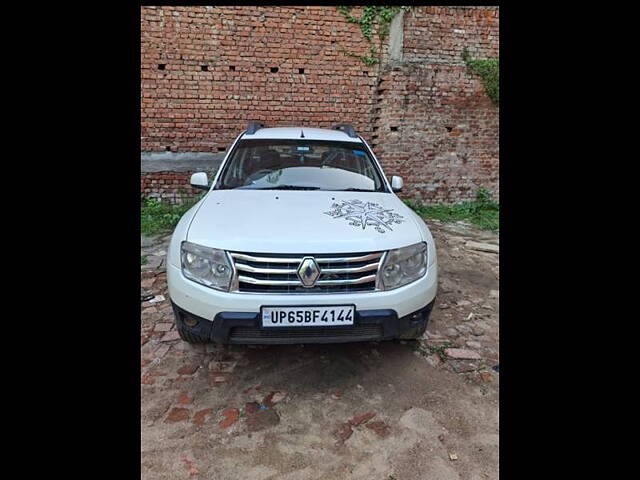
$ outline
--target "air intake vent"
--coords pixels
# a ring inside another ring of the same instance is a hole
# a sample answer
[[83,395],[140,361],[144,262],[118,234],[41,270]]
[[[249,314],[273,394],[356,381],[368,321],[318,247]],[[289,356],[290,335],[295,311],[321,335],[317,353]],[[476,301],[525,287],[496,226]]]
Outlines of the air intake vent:
[[312,327],[294,328],[264,328],[238,327],[232,328],[229,337],[231,342],[245,343],[254,341],[260,343],[266,343],[270,340],[276,343],[310,342],[325,341],[335,342],[344,339],[351,341],[358,341],[375,340],[383,338],[383,329],[381,325],[366,324],[349,327],[331,328],[316,328]]

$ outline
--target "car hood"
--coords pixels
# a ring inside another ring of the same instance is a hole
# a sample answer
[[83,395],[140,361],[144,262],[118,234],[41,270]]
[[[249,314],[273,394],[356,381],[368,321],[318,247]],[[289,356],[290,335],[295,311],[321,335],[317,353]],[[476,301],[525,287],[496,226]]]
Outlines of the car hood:
[[385,250],[410,245],[423,240],[411,210],[394,194],[375,192],[290,191],[266,190],[212,190],[203,200],[189,227],[187,240],[196,244],[233,251],[260,253],[346,253]]

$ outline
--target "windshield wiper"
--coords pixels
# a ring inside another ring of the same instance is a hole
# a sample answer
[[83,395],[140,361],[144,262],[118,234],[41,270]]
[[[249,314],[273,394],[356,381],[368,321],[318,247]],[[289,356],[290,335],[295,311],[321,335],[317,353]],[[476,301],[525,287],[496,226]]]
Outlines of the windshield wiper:
[[339,191],[343,191],[358,192],[376,192],[376,190],[365,189],[355,188],[346,188],[348,189],[337,190]]
[[279,186],[267,187],[253,188],[251,189],[258,190],[319,190],[320,188],[321,187],[309,186],[286,185],[277,185]]

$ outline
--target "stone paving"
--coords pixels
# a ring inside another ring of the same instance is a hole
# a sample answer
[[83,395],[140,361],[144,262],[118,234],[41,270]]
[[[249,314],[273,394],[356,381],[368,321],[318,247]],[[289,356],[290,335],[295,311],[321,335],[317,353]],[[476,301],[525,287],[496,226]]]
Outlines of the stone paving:
[[476,230],[467,225],[429,222],[438,247],[440,274],[438,298],[427,333],[420,341],[369,342],[331,345],[248,346],[190,345],[178,339],[166,288],[165,255],[170,236],[142,239],[142,253],[149,261],[142,268],[141,306],[142,479],[208,478],[307,479],[333,478],[428,479],[498,479],[498,389],[499,385],[498,324],[498,254],[471,249],[473,242],[500,246],[497,235]]

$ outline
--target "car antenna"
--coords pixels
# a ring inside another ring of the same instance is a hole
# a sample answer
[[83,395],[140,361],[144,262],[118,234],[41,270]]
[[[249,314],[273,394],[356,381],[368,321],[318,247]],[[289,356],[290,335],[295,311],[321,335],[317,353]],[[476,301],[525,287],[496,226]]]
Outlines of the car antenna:
[[300,138],[305,138],[304,135],[303,131],[301,128],[301,133]]

